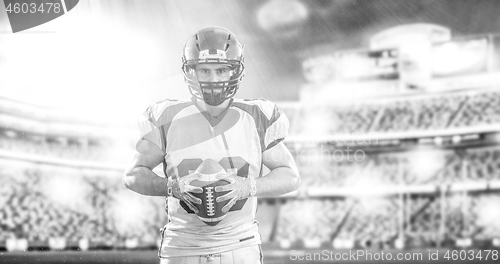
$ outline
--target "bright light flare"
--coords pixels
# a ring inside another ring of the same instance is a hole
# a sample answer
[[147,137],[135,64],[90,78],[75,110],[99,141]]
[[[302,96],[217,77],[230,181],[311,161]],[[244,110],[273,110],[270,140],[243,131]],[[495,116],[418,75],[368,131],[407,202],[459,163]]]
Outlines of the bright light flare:
[[71,208],[78,208],[79,211],[83,210],[84,211],[88,209],[86,207],[88,203],[86,199],[87,195],[90,191],[89,185],[84,181],[82,177],[78,177],[77,175],[57,175],[50,177],[46,177],[42,183],[42,192],[51,200],[55,203]]
[[269,1],[262,6],[258,12],[257,17],[258,22],[261,27],[266,30],[270,31],[280,27],[285,27],[289,25],[299,24],[308,18],[309,12],[307,8],[301,1],[291,0],[273,0]]
[[486,60],[488,53],[488,43],[486,39],[481,39],[479,40],[471,40],[463,43],[457,42],[449,42],[433,48],[432,59],[433,57],[432,71],[438,75],[444,75],[466,71],[471,71],[479,68],[485,65]]
[[496,196],[497,197],[491,197],[483,198],[481,202],[480,202],[478,206],[477,219],[477,224],[480,226],[488,226],[493,227],[500,230],[500,205],[499,207],[500,201],[500,197]]
[[369,167],[357,172],[356,174],[349,178],[346,185],[349,186],[352,191],[351,195],[360,199],[366,199],[370,200],[370,197],[385,195],[390,193],[394,193],[398,187],[391,184],[383,181],[382,176],[382,172],[378,169]]
[[323,136],[327,135],[332,126],[332,118],[327,112],[328,108],[314,108],[309,110],[305,112],[302,120],[301,125],[303,129],[303,133],[307,135],[323,135]]
[[161,68],[163,50],[157,37],[137,28],[131,28],[110,19],[98,15],[89,20],[89,14],[78,17],[65,17],[37,28],[37,30],[51,30],[44,33],[28,32],[24,34],[13,34],[2,36],[2,48],[7,51],[2,59],[7,63],[0,64],[0,68],[3,72],[1,82],[3,95],[39,105],[76,109],[85,109],[89,115],[98,115],[104,112],[112,113],[116,116],[134,114],[141,111],[148,103],[147,94],[137,93],[137,87],[145,87],[157,81],[158,72],[154,71]]
[[128,233],[134,230],[140,229],[137,227],[142,227],[150,215],[151,215],[150,208],[151,207],[145,206],[145,202],[144,197],[131,192],[127,190],[118,192],[114,196],[114,201],[113,205],[111,209],[113,213],[117,229],[122,233]]
[[417,176],[420,181],[427,179],[435,175],[438,171],[440,169],[444,167],[446,162],[445,157],[445,152],[438,150],[432,150],[418,149],[413,152],[408,156],[410,170]]
[[387,213],[390,205],[390,203],[388,199],[377,197],[376,198],[370,197],[362,197],[358,199],[358,203],[361,208],[363,208],[363,212],[368,215],[375,215],[380,214]]

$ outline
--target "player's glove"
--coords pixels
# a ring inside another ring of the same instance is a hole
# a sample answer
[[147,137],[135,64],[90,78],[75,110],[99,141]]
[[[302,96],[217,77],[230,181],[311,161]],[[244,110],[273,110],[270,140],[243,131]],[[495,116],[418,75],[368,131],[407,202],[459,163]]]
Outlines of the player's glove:
[[229,182],[229,184],[215,187],[215,192],[224,192],[229,191],[228,193],[221,196],[217,197],[216,201],[221,202],[227,200],[231,200],[221,209],[225,213],[229,211],[229,210],[238,200],[245,199],[256,194],[256,184],[254,179],[250,177],[250,176],[246,178],[238,176],[234,174],[228,175],[222,175],[216,176],[219,180],[223,179]]
[[172,196],[182,201],[184,201],[189,208],[196,213],[198,213],[198,208],[193,204],[201,204],[202,200],[196,197],[191,193],[203,193],[203,188],[191,185],[191,182],[201,178],[201,174],[194,173],[180,178],[176,177],[169,177],[167,182],[168,194],[170,196]]

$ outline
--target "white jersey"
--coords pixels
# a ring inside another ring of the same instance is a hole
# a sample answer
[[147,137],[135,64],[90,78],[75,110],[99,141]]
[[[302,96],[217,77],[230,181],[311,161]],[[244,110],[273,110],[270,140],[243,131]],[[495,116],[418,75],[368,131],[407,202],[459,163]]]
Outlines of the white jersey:
[[[273,103],[263,100],[232,100],[231,105],[217,117],[213,117],[198,109],[193,99],[180,101],[165,100],[150,106],[139,123],[142,136],[137,145],[137,149],[145,154],[154,148],[165,155],[165,170],[167,177],[182,177],[197,169],[200,164],[209,159],[219,163],[227,171],[231,170],[236,171],[238,176],[259,178],[262,172],[262,153],[282,141],[288,132],[288,119]],[[230,210],[222,221],[212,227],[202,221],[180,200],[170,197],[167,200],[167,212],[170,220],[162,230],[162,240],[159,252],[160,257],[168,257],[213,254],[261,243],[258,227],[255,217],[257,206],[257,197],[252,197],[238,201]]]

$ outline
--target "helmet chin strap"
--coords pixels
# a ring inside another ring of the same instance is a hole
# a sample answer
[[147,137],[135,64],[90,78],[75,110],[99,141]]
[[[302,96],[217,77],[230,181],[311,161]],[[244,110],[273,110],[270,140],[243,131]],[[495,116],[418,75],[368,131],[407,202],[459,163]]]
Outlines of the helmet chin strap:
[[217,106],[222,104],[226,99],[223,100],[219,102],[220,101],[216,101],[208,99],[209,100],[205,99],[203,101],[208,105],[213,106]]
[[198,87],[189,86],[189,90],[190,92],[193,96],[201,101],[202,101],[208,105],[212,106],[216,106],[221,104],[226,100],[230,98],[219,98],[222,100],[214,100],[208,96],[206,96],[204,95],[206,94],[208,95],[208,93],[203,93]]

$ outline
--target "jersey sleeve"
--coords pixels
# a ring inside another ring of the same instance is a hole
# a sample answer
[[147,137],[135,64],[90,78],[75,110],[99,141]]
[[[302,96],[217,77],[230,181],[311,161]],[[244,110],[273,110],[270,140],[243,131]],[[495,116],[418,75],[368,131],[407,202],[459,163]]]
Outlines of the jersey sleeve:
[[283,111],[279,109],[276,105],[273,104],[272,114],[265,132],[264,142],[265,150],[269,149],[284,140],[284,138],[288,135],[289,127],[289,121]]
[[155,117],[155,111],[156,109],[153,104],[152,106],[148,107],[139,118],[137,122],[138,127],[139,131],[139,139],[136,144],[136,149],[139,153],[147,155],[165,155],[165,148],[164,139],[161,132],[161,129]]

